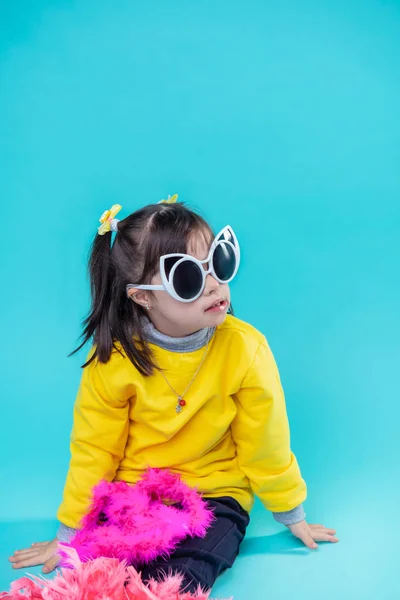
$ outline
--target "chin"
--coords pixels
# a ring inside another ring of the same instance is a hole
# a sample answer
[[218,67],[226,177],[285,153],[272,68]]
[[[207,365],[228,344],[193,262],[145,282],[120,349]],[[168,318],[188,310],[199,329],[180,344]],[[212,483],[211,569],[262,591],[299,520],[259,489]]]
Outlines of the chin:
[[223,311],[222,313],[210,314],[206,314],[205,317],[206,326],[209,327],[215,327],[222,324],[226,318],[227,314],[227,311]]

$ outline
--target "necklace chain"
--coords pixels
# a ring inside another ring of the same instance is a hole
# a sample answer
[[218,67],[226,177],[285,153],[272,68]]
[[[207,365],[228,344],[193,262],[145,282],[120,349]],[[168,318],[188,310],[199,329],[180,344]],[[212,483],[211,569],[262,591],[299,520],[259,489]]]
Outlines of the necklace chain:
[[167,384],[171,390],[177,397],[177,403],[175,409],[176,413],[181,413],[182,409],[186,404],[184,397],[192,385],[205,361],[208,352],[209,342],[210,340],[208,339],[204,353],[201,361],[198,367],[189,383],[182,394],[178,394],[175,389],[171,385],[163,371],[160,368],[160,371]]

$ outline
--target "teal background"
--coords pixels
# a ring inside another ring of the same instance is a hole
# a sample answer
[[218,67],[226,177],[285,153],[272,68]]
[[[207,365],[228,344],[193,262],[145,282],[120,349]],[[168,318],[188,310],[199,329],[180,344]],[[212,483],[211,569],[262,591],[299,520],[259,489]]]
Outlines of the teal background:
[[123,215],[175,192],[209,219],[215,228],[231,223],[242,241],[243,267],[232,287],[236,315],[253,323],[267,335],[281,372],[291,424],[292,444],[309,487],[308,520],[337,528],[340,544],[322,546],[310,554],[257,503],[249,534],[235,568],[220,579],[212,595],[270,599],[395,600],[400,597],[398,566],[399,432],[400,287],[399,280],[400,236],[400,2],[396,1],[178,1],[127,2],[38,0],[34,2],[1,0],[0,9],[0,72],[1,332],[0,590],[24,571],[13,571],[6,559],[15,549],[55,536],[55,518],[68,465],[71,417],[83,356],[65,358],[74,347],[88,304],[85,257],[102,212],[116,202],[123,204]]

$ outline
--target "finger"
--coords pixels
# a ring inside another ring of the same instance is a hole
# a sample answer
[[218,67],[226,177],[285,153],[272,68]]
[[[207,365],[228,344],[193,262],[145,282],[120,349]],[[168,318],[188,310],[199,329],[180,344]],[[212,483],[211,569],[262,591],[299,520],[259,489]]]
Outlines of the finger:
[[318,546],[309,532],[302,532],[299,536],[301,540],[307,547],[311,549],[315,549],[319,547]]
[[12,562],[17,562],[40,554],[40,550],[32,550],[30,551],[23,552],[16,554],[15,554],[8,559]]
[[313,534],[314,541],[315,540],[316,540],[320,542],[337,542],[339,541],[338,538],[337,538],[332,535],[327,534],[323,533],[319,533],[317,534]]
[[17,550],[13,553],[16,555],[23,555],[32,552],[39,552],[42,550],[39,548],[32,547],[25,549],[21,550]]
[[60,558],[57,556],[53,556],[47,561],[46,562],[42,570],[44,574],[45,573],[49,573],[53,571],[57,566],[59,563]]
[[36,542],[31,545],[33,546],[44,546],[48,545],[49,542]]
[[19,555],[28,553],[34,551],[40,551],[35,549],[31,547],[26,549],[16,550],[14,553],[14,555]]
[[315,538],[318,536],[323,535],[327,535],[334,536],[336,533],[336,531],[331,529],[323,528],[319,529],[314,529],[311,531],[311,535]]
[[18,569],[26,567],[35,566],[42,564],[43,564],[43,560],[41,556],[40,555],[36,555],[31,557],[25,558],[16,562],[12,566],[13,569]]
[[336,532],[334,531],[336,530],[330,530],[326,528],[322,528],[324,529],[315,529],[310,532],[313,538],[316,540],[323,537],[330,536],[328,537],[333,537]]
[[309,525],[310,529],[314,532],[315,531],[322,531],[334,534],[336,533],[336,530],[328,528],[327,528],[323,525]]
[[25,555],[22,557],[17,558],[15,557],[10,557],[9,562],[13,563],[14,564],[18,564],[24,562],[28,560],[35,559],[39,560],[40,558],[40,554],[38,553],[35,554]]
[[331,534],[329,535],[334,535],[336,534],[336,530],[332,529],[326,528],[323,530],[325,533]]

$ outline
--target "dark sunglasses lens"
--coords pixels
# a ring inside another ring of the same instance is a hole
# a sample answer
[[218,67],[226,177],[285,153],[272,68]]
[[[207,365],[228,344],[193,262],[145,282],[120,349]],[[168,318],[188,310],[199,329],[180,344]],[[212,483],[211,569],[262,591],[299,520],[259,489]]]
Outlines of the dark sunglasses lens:
[[199,266],[190,260],[185,260],[177,266],[173,276],[173,285],[176,293],[184,300],[189,300],[197,296],[201,289],[203,281],[203,275]]
[[164,264],[165,272],[167,278],[169,281],[170,273],[174,265],[179,261],[181,257],[177,256],[179,257],[170,257],[166,259]]
[[227,281],[232,278],[236,268],[236,257],[235,253],[233,249],[230,245],[225,242],[221,241],[216,247],[213,254],[213,265],[214,271],[217,277],[222,281]]

